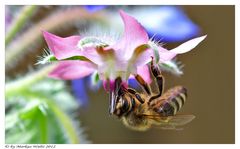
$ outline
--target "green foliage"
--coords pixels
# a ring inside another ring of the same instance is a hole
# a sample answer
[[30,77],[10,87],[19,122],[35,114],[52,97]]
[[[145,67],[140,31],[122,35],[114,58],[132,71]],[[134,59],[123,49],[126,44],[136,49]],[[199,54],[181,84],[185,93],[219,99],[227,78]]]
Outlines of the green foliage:
[[6,137],[5,139],[6,143],[25,143],[29,144],[34,143],[52,143],[56,144],[63,143],[87,143],[87,142],[83,135],[79,123],[72,117],[75,115],[71,114],[78,108],[78,105],[74,99],[66,88],[65,84],[61,81],[53,80],[49,79],[45,79],[34,84],[31,87],[23,89],[19,92],[14,91],[14,93],[9,94],[6,98],[6,107],[5,130]]

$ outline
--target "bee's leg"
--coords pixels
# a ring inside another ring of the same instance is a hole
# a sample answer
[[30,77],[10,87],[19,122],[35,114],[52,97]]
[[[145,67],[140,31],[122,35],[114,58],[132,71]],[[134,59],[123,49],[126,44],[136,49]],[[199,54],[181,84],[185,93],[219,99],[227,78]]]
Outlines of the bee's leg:
[[135,78],[138,82],[143,88],[145,92],[149,95],[151,95],[151,92],[149,86],[140,75],[136,74],[138,75],[135,75]]
[[154,77],[155,77],[159,92],[157,95],[151,97],[149,101],[149,102],[161,96],[163,91],[164,83],[164,79],[161,73],[161,71],[159,67],[157,66],[159,65],[153,64],[153,56],[152,59],[150,67],[151,67],[151,71]]
[[143,104],[145,101],[145,100],[141,98],[141,97],[137,91],[131,88],[128,88],[127,91],[135,96],[138,101]]

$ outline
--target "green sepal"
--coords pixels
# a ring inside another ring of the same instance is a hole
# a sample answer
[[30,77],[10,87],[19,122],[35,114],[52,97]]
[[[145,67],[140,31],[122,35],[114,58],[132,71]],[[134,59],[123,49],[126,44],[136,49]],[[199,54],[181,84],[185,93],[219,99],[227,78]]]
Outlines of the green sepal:
[[160,57],[159,53],[158,50],[159,52],[157,44],[151,41],[150,40],[148,44],[153,51],[154,52],[154,56],[156,63],[159,63]]
[[177,76],[179,76],[183,74],[182,67],[183,67],[183,63],[182,65],[181,62],[174,60],[169,60],[171,61],[167,61],[159,63],[159,68],[160,66],[161,70],[172,73],[173,74]]
[[93,85],[95,85],[99,82],[100,78],[98,73],[96,72],[94,72],[91,76],[91,81]]
[[91,61],[89,59],[84,56],[75,56],[64,59],[59,60],[53,55],[49,55],[45,57],[40,60],[37,64],[44,64],[52,62],[64,61],[69,60],[74,60],[87,61]]
[[59,60],[53,55],[52,55],[49,60],[50,62],[59,61],[72,60],[78,60],[85,61],[89,61],[89,59],[83,56],[75,56],[60,60]]

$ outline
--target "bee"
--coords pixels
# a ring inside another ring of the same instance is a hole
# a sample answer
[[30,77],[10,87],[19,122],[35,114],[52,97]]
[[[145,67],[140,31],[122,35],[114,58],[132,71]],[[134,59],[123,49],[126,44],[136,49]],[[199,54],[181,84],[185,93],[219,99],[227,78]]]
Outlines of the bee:
[[178,115],[177,112],[181,109],[185,102],[187,97],[187,90],[182,86],[176,86],[168,90],[163,94],[164,79],[158,66],[153,64],[153,57],[150,65],[150,69],[152,73],[155,78],[158,89],[158,93],[154,94],[150,89],[150,85],[146,83],[140,75],[135,75],[135,78],[142,87],[144,91],[143,93],[139,93],[135,90],[131,88],[126,88],[121,83],[121,79],[117,78],[115,82],[115,91],[110,94],[110,113],[118,117],[122,121],[124,125],[133,130],[142,131],[148,130],[150,128],[154,125],[159,125],[157,126],[163,129],[170,129],[177,130],[179,126],[183,126],[193,120],[196,117],[193,115]]

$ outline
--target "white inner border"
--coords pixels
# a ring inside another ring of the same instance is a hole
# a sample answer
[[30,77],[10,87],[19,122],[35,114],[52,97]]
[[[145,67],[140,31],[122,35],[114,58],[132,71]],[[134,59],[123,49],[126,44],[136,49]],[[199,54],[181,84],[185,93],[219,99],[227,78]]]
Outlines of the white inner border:
[[[4,148],[5,144],[5,132],[4,121],[5,109],[4,105],[5,105],[4,101],[5,97],[4,94],[5,88],[5,49],[4,45],[5,45],[4,39],[5,31],[5,22],[4,24],[5,18],[5,5],[83,5],[90,4],[125,5],[235,5],[235,31],[236,35],[235,42],[235,84],[236,82],[235,89],[235,145],[175,145],[177,144],[169,145],[161,145],[163,144],[155,145],[135,145],[133,146],[140,149],[145,147],[158,148],[181,148],[192,149],[193,147],[196,149],[201,149],[206,147],[211,149],[212,147],[220,149],[223,148],[240,148],[239,133],[239,111],[240,113],[239,107],[240,101],[239,103],[240,98],[238,90],[239,88],[239,78],[240,74],[239,70],[240,56],[239,57],[240,51],[240,37],[239,33],[240,29],[239,30],[240,22],[240,0],[180,0],[80,0],[40,0],[36,1],[32,0],[7,0],[4,2],[1,0],[0,11],[1,20],[2,22],[0,38],[1,43],[0,56],[0,74],[1,72],[0,81],[0,108],[1,112],[0,117],[0,127],[1,125],[0,141],[1,145],[0,148]],[[65,149],[71,147],[71,149],[78,149],[92,146],[93,147],[98,147],[106,149],[109,148],[113,149],[118,148],[123,148],[134,147],[129,145],[57,145],[57,149]]]

